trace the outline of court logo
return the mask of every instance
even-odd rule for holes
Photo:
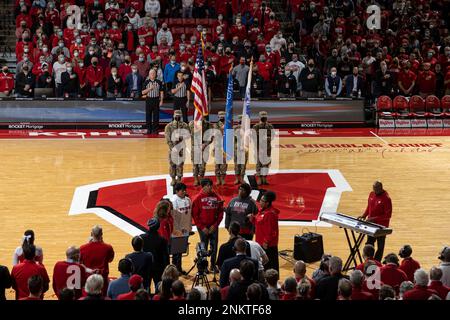
[[[132,236],[142,234],[147,228],[147,222],[153,215],[153,210],[160,199],[173,196],[173,189],[170,185],[170,177],[166,175],[155,175],[103,182],[77,187],[74,193],[69,215],[75,215],[93,213]],[[291,169],[271,171],[268,177],[269,184],[267,188],[277,193],[276,207],[280,210],[279,219],[280,226],[331,226],[327,223],[320,221],[320,215],[324,212],[337,212],[342,193],[352,189],[339,170],[322,169],[306,170]],[[224,199],[226,206],[237,194],[237,186],[233,185],[234,172],[229,171],[224,186],[215,187],[215,191]],[[191,199],[200,191],[200,187],[193,187],[194,179],[191,174],[187,174],[183,177],[183,181],[188,187],[188,193]],[[256,200],[265,190],[259,189],[255,186],[250,195]],[[255,172],[248,170],[245,180],[252,185],[254,181],[253,176]],[[214,172],[207,172],[206,176],[214,176]],[[224,227],[224,220],[220,226]]]

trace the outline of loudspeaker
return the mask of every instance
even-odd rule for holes
[[[320,261],[324,252],[323,247],[323,242],[322,235],[315,233],[305,233],[302,235],[295,235],[294,240],[294,252],[293,256],[295,260],[302,260],[307,263],[315,262]]]

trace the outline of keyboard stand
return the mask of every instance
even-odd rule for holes
[[[350,252],[350,254],[342,269],[343,272],[347,272],[348,270],[352,270],[356,268],[356,266],[360,263],[356,262],[358,257],[361,264],[363,261],[361,254],[359,249],[366,234],[360,233],[357,238],[355,234],[355,233],[351,228],[350,231],[346,228],[343,228],[345,232],[346,238],[349,246]],[[352,267],[350,266],[353,262],[354,266]],[[351,234],[351,238],[350,239],[349,233]]]

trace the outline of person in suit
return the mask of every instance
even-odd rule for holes
[[[363,79],[359,73],[358,67],[354,67],[351,74],[347,76],[345,81],[346,95],[348,97],[357,97],[360,90],[362,91],[363,85]]]
[[[126,76],[126,80],[125,82],[127,87],[126,92],[126,96],[128,97],[135,98],[139,98],[142,91],[143,77],[138,73],[138,69],[136,65],[134,63],[132,66],[132,73],[131,73]]]
[[[220,279],[220,287],[223,288],[229,285],[229,276],[232,269],[239,268],[242,261],[245,260],[249,260],[254,263],[255,268],[254,271],[254,279],[258,278],[257,270],[258,272],[258,263],[259,262],[247,255],[246,250],[247,252],[247,244],[245,240],[239,237],[235,242],[234,247],[235,253],[236,251],[236,256],[225,260],[221,266]]]

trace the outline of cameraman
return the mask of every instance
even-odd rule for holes
[[[205,245],[205,249],[208,250],[208,244],[211,244],[211,264],[210,269],[213,273],[218,271],[216,264],[216,260],[218,241],[218,227],[223,217],[223,201],[212,189],[213,184],[212,179],[201,179],[201,184],[202,190],[194,197],[192,204],[192,216],[199,232],[200,239]]]

